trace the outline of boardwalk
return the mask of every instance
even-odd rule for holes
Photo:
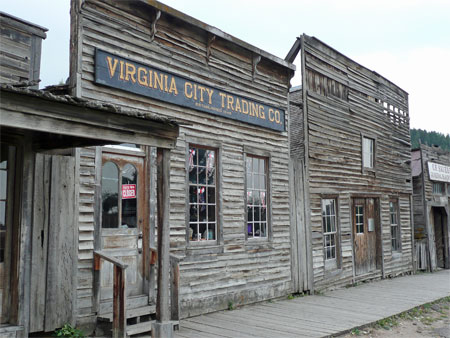
[[[232,311],[223,311],[190,318],[181,321],[181,330],[175,333],[176,338],[226,337],[232,338],[249,337],[273,338],[283,337],[320,337],[334,335],[347,331],[353,328],[374,322],[446,296],[450,296],[450,269],[431,274],[421,274],[368,283],[355,287],[328,292],[323,295],[318,295],[271,302],[266,302],[248,306]]]

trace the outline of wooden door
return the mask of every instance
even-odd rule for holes
[[[353,201],[353,227],[354,245],[355,271],[356,275],[359,275],[374,271],[377,267],[377,257],[378,249],[377,234],[379,226],[378,223],[378,210],[375,198],[355,198]]]
[[[145,198],[144,155],[138,151],[134,154],[119,154],[106,148],[103,152],[102,179],[101,185],[102,197],[101,238],[101,248],[107,254],[119,259],[129,266],[126,270],[126,279],[127,297],[144,294],[144,264],[142,256],[145,249],[143,242],[144,232],[148,227],[148,203]],[[101,274],[101,300],[112,299],[113,289],[113,267],[111,263],[103,262]]]

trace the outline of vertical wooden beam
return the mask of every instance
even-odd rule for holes
[[[23,151],[22,176],[22,185],[20,205],[20,234],[18,248],[20,258],[18,275],[16,280],[18,283],[18,324],[24,327],[23,335],[27,338],[29,331],[30,298],[31,262],[31,243],[33,207],[33,177],[34,171],[35,155],[32,149],[32,141],[27,137],[24,141]],[[15,300],[14,295],[11,299]]]
[[[150,188],[149,209],[150,216],[149,217],[149,246],[151,249],[149,279],[149,303],[155,304],[156,300],[156,269],[155,267],[157,255],[155,237],[156,239],[156,214],[157,210],[156,206],[157,202],[157,162],[157,152],[155,147],[151,147],[148,152],[149,160],[149,175],[150,179],[149,188]],[[155,254],[153,253],[152,249],[155,249]]]
[[[173,336],[173,327],[170,321],[169,293],[170,279],[170,226],[169,222],[170,198],[169,192],[170,184],[170,150],[158,148],[157,153],[157,197],[158,231],[158,264],[157,289],[156,318],[157,322],[152,325],[152,337],[163,338],[161,337],[169,338]]]
[[[102,148],[99,146],[95,148],[95,176],[94,205],[94,250],[101,250],[101,226],[102,208],[101,185],[102,156]],[[93,312],[98,314],[100,309],[101,281],[101,275],[100,270],[96,272],[96,268],[101,269],[101,264],[100,259],[98,262],[94,261],[94,267],[93,302]],[[96,255],[94,255],[94,260],[96,259]]]
[[[113,298],[113,338],[126,338],[126,299],[125,295],[126,291],[126,276],[125,269],[114,264]]]
[[[171,320],[175,321],[179,321],[179,287],[180,281],[179,262],[177,258],[172,256],[170,257],[171,271],[171,294],[170,292],[171,299]]]
[[[306,276],[308,288],[312,294],[314,291],[314,278],[312,252],[312,235],[311,224],[310,201],[309,176],[309,148],[308,115],[308,86],[306,70],[306,61],[305,52],[306,36],[304,33],[301,38],[301,61],[302,83],[303,118],[305,157],[305,175],[303,179],[304,185],[304,206],[305,238],[307,262],[307,271]]]

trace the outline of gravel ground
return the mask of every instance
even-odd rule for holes
[[[424,305],[393,317],[378,321],[377,323],[369,326],[353,330],[349,333],[338,337],[351,338],[358,336],[365,337],[409,337],[413,338],[418,337],[441,337],[450,338],[450,296],[432,303]]]

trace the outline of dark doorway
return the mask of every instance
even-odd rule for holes
[[[433,207],[432,209],[434,228],[434,233],[436,252],[436,266],[439,268],[449,268],[448,263],[448,235],[446,234],[447,226],[447,215],[445,209],[442,207]]]

